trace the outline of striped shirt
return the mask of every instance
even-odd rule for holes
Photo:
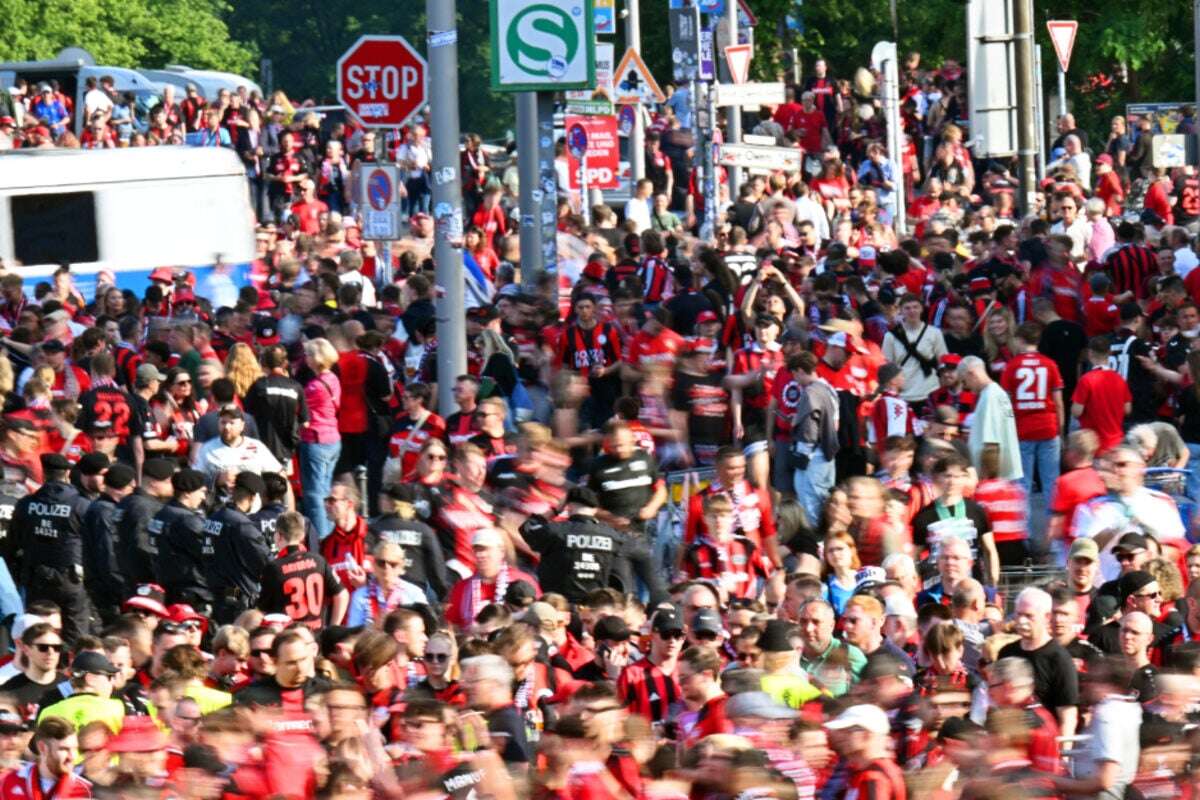
[[[672,718],[672,706],[681,702],[681,693],[677,678],[674,674],[667,675],[647,658],[627,665],[619,675],[616,688],[619,700],[633,713],[638,714],[654,723]]]
[[[1157,264],[1154,252],[1146,246],[1137,244],[1126,244],[1109,254],[1105,261],[1105,266],[1112,278],[1116,295],[1132,290],[1136,299],[1141,300],[1148,298],[1148,280],[1157,270]]]

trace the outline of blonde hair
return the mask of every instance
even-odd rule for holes
[[[999,350],[1001,346],[1007,346],[1011,352],[1013,348],[1013,335],[1015,331],[1015,318],[1009,309],[1001,307],[992,310],[987,321],[981,326],[985,352],[989,362],[995,361],[999,356]],[[1006,323],[1007,332],[1003,341],[997,340],[990,330],[991,317],[1002,317]]]
[[[1149,560],[1142,569],[1154,577],[1159,586],[1162,604],[1172,603],[1184,594],[1184,588],[1182,576],[1178,568],[1172,561],[1160,557]]]
[[[337,351],[328,339],[321,337],[309,341],[304,344],[304,354],[315,363],[318,372],[325,372],[338,362],[339,356]]]
[[[245,397],[251,385],[263,375],[261,367],[252,349],[246,343],[238,342],[231,347],[224,366],[225,376],[234,384],[236,395],[240,397]]]

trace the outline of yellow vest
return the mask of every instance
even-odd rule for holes
[[[125,714],[125,706],[120,700],[101,698],[93,694],[74,694],[40,711],[38,719],[39,723],[49,716],[61,717],[73,723],[77,731],[89,723],[98,720],[104,722],[114,734],[120,732]]]

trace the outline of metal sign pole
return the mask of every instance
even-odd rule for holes
[[[533,293],[544,266],[543,249],[543,231],[540,221],[542,193],[539,171],[538,122],[538,94],[534,92],[516,93],[517,152],[518,160],[520,225],[519,229],[520,251],[521,283],[527,293]]]
[[[591,225],[591,219],[588,183],[587,152],[581,153],[580,164],[581,208],[581,212],[585,225]]]
[[[727,131],[726,142],[733,144],[740,144],[742,133],[742,110],[740,106],[735,105],[727,107]],[[729,38],[728,45],[735,46],[739,44],[739,37],[738,4],[737,0],[725,0],[726,20]],[[741,169],[735,166],[728,169],[730,200],[737,201],[741,180]],[[733,82],[732,71],[728,72],[729,82]],[[728,62],[725,69],[729,69]]]
[[[376,242],[377,253],[375,275],[375,284],[379,289],[392,283],[392,244],[390,240]],[[377,130],[376,141],[376,160],[380,163],[388,163],[388,150],[386,142],[386,137],[383,130]],[[398,181],[393,193],[396,202],[400,193],[401,185]]]
[[[461,251],[463,230],[459,142],[458,70],[456,16],[456,0],[426,0],[427,26],[429,37],[429,93],[432,127],[432,173],[435,177],[433,189],[435,228],[434,260],[438,287],[437,322],[438,409],[444,416],[454,407],[454,377],[466,372],[466,342],[463,264]]]
[[[629,136],[629,160],[633,187],[645,176],[644,116],[640,104],[635,104],[634,109],[634,120]],[[639,0],[626,0],[626,34],[627,46],[640,56],[641,52],[639,8]]]
[[[1066,83],[1066,73],[1062,68],[1060,63],[1057,73],[1058,85],[1058,114],[1060,118],[1067,114]]]

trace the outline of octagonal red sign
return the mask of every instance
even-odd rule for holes
[[[418,51],[401,36],[363,36],[339,58],[337,66],[337,91],[339,102],[366,127],[401,127],[426,103],[427,63]]]

